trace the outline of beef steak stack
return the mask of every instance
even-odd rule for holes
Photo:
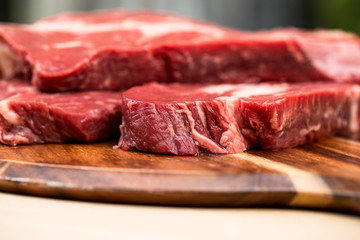
[[[295,146],[335,135],[349,136],[357,135],[359,126],[359,88],[356,84],[360,83],[360,42],[357,36],[339,31],[303,31],[295,29],[283,29],[255,32],[244,32],[170,14],[139,11],[108,10],[88,13],[69,13],[42,19],[31,25],[0,24],[0,74],[3,86],[0,107],[0,142],[11,145],[47,142],[83,141],[87,142],[103,140],[112,137],[122,118],[120,146],[125,150],[134,149],[174,154],[233,153],[252,148],[276,149]]]

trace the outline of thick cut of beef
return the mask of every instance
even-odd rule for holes
[[[325,83],[270,84],[264,83],[254,84],[190,85],[182,85],[178,84],[164,85],[157,83],[147,85],[130,89],[123,94],[123,121],[120,128],[122,133],[119,145],[124,150],[137,149],[143,151],[181,155],[194,155],[202,153],[237,153],[245,150],[259,147],[271,150],[293,147],[335,135],[350,137],[358,133],[359,129],[359,116],[360,86],[349,84]]]
[[[41,20],[32,25],[26,26],[4,24],[0,26],[0,75],[7,78],[20,77],[31,78],[34,84],[43,91],[103,90],[117,90],[154,81],[161,82],[204,83],[227,83],[273,81],[300,82],[317,80],[335,82],[360,82],[360,50],[359,39],[354,35],[341,32],[327,31],[315,31],[309,32],[292,29],[282,29],[250,33],[232,30],[212,24],[170,14],[139,11],[108,10],[99,12],[63,14]]]
[[[40,93],[32,86],[27,82],[14,80],[10,81],[2,80],[0,84],[0,142],[7,145],[27,144],[53,142],[67,142],[71,141],[90,142],[98,141],[118,137],[120,133],[118,127],[121,122],[121,93],[117,92],[102,92],[60,93],[54,94]]]

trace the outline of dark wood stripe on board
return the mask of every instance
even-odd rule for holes
[[[350,140],[341,138],[330,138],[332,139],[327,139],[320,142],[313,143],[315,144],[313,145],[318,145],[324,148],[329,148],[333,150],[334,151],[347,155],[355,157],[359,157],[360,155],[360,142]]]
[[[341,151],[337,151],[332,148],[328,147],[325,147],[320,144],[315,144],[317,145],[306,145],[301,148],[305,150],[308,152],[314,153],[328,158],[335,159],[342,162],[353,164],[359,166],[360,166],[360,156],[356,156],[345,153],[347,152]]]
[[[302,147],[299,148],[287,149],[280,151],[275,151],[271,152],[267,151],[249,151],[254,155],[262,157],[265,157],[274,161],[280,162],[290,166],[298,168],[318,175],[339,177],[355,179],[359,180],[360,174],[360,166],[352,164],[342,161],[341,158],[333,158],[319,154],[318,152],[312,152],[308,151]]]

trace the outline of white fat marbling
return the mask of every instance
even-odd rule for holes
[[[149,38],[161,36],[167,34],[174,32],[195,32],[199,33],[216,38],[220,38],[224,35],[224,31],[213,27],[194,23],[190,22],[182,22],[178,20],[167,21],[165,20],[162,22],[151,22],[139,21],[130,19],[117,23],[93,23],[91,24],[83,21],[77,20],[70,21],[65,19],[61,21],[47,21],[41,22],[34,24],[31,28],[38,31],[55,31],[76,33],[83,34],[89,34],[93,33],[114,31],[127,30],[137,30],[141,32],[144,36]]]
[[[299,131],[299,132],[301,136],[305,136],[309,134],[311,132],[315,132],[319,130],[320,130],[321,126],[320,122],[319,124],[314,125],[307,127],[309,128],[304,128]]]
[[[196,102],[197,110],[201,121],[204,127],[207,128],[207,122],[206,118],[205,113],[202,108],[201,105],[201,103],[200,102]]]
[[[61,49],[65,48],[69,48],[80,47],[84,45],[84,42],[80,41],[70,41],[66,42],[62,42],[58,43],[52,45],[53,48]]]
[[[237,98],[254,96],[255,95],[260,95],[277,94],[280,92],[286,91],[288,89],[287,84],[279,84],[275,85],[267,84],[260,84],[255,88],[254,89],[254,85],[249,84],[244,84],[240,89],[238,85],[224,84],[222,85],[214,85],[202,88],[201,92],[202,91],[211,94],[220,94],[232,91],[232,95],[230,96]]]
[[[195,129],[195,121],[193,117],[191,112],[185,104],[181,104],[179,103],[178,105],[182,110],[185,115],[186,115],[189,122],[192,136],[197,145],[203,148],[207,149],[211,152],[214,153],[222,154],[227,153],[227,151],[219,146],[212,140],[201,134]]]
[[[15,55],[8,45],[0,41],[0,71],[5,79],[13,76],[14,74],[14,70],[13,65],[14,59],[18,58]]]
[[[17,113],[10,109],[7,101],[1,101],[0,104],[0,116],[1,114],[3,118],[11,124],[16,125],[20,124],[21,123],[21,119]]]
[[[359,109],[360,93],[360,87],[358,86],[354,86],[353,89],[354,95],[357,97],[353,97],[352,100],[350,112],[350,130],[353,132],[358,132],[359,130],[359,125],[360,125],[358,113],[359,113]]]

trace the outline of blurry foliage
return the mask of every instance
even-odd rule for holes
[[[9,11],[10,5],[8,0],[2,0],[2,1],[0,0],[1,1],[0,4],[0,19],[1,23],[3,21],[8,21],[9,17],[10,17],[9,15]]]
[[[311,23],[312,27],[317,27],[337,29],[341,29],[359,34],[360,36],[360,0],[310,0],[311,4],[309,5],[311,13]]]

